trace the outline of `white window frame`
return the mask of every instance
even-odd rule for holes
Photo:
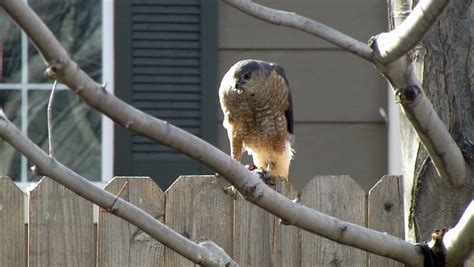
[[[115,0],[102,0],[102,72],[103,81],[107,84],[106,89],[109,94],[114,94],[115,90],[115,83],[114,70],[115,66],[114,55],[114,7]],[[102,138],[101,142],[102,146],[101,155],[102,168],[101,173],[101,182],[104,183],[113,178],[114,154],[114,122],[103,114],[102,117]]]
[[[114,4],[115,0],[102,0],[102,82],[107,84],[106,89],[108,93],[114,94]],[[42,83],[43,84],[28,83],[28,37],[22,30],[21,37],[21,79],[20,83],[0,83],[0,89],[18,89],[21,93],[21,105],[20,109],[21,117],[21,130],[24,135],[27,135],[28,109],[28,90],[34,89],[43,90],[52,90],[52,84]],[[114,139],[114,122],[102,114],[101,155],[101,180],[94,183],[102,188],[109,180],[113,178]],[[20,181],[16,182],[17,186],[26,193],[36,186],[37,182],[27,182],[27,167],[28,162],[25,156],[21,155],[21,164]],[[69,90],[66,86],[58,83],[57,90]]]

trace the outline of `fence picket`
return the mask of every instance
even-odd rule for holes
[[[299,244],[298,229],[294,227],[280,224],[279,219],[253,204],[247,201],[239,194],[235,202],[234,225],[234,258],[242,266],[299,266]],[[279,192],[291,199],[297,198],[297,192],[292,185],[282,180],[277,180],[274,188]]]
[[[95,266],[95,243],[93,219],[93,208],[92,203],[82,198],[50,178],[44,177],[30,193],[29,198],[29,241],[28,246],[29,262],[29,266]]]
[[[99,211],[98,234],[98,267],[107,266],[163,266],[164,262],[164,246],[160,243],[133,225],[101,209]],[[164,222],[164,209],[165,197],[164,193],[152,179],[148,177],[116,177],[106,185],[105,189],[117,195],[123,187],[120,197],[139,207],[161,221]],[[128,185],[123,186],[127,181]]]
[[[301,203],[316,210],[349,222],[364,226],[366,225],[366,199],[365,192],[350,176],[316,176],[304,187],[301,193]],[[303,266],[366,266],[366,252],[346,246],[337,243],[309,233],[302,230],[301,235],[301,261]]]
[[[369,191],[368,206],[368,227],[372,229],[390,234],[403,239],[404,238],[403,199],[403,182],[401,176],[385,176]],[[403,264],[387,258],[368,253],[368,266],[403,266]]]
[[[242,266],[270,266],[271,262],[271,243],[270,241],[272,232],[271,225],[273,221],[270,215],[260,208],[246,201],[243,197],[239,195],[235,202],[234,237],[234,259]]]
[[[279,266],[283,267],[288,266],[300,266],[300,255],[301,251],[300,246],[300,230],[295,227],[286,225],[279,223],[279,219],[277,219],[276,229],[275,234],[275,243],[274,247],[277,248],[273,250],[272,257],[272,266]],[[275,186],[275,190],[290,199],[293,200],[298,198],[298,191],[293,187],[291,183],[282,180],[277,182]]]
[[[24,194],[9,177],[0,176],[0,236],[3,244],[0,248],[0,266],[25,266],[26,255],[25,250],[26,241],[25,236],[24,207]]]
[[[232,229],[233,207],[233,199],[222,191],[222,185],[218,182],[215,176],[195,176],[181,176],[166,192],[165,221],[168,226],[183,235],[194,241],[199,241],[203,238],[207,238],[213,241],[221,247],[230,255],[232,251]],[[165,251],[165,266],[194,266],[193,263],[171,250],[166,248]]]

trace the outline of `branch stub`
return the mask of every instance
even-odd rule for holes
[[[408,87],[399,88],[395,90],[395,94],[396,102],[397,102],[403,105],[412,103],[416,100],[417,96],[421,93],[421,89],[417,86],[406,86]]]
[[[58,80],[58,78],[57,78],[60,72],[62,72],[64,68],[64,64],[63,60],[57,59],[55,60],[53,60],[46,69],[44,75],[47,79],[56,80]]]

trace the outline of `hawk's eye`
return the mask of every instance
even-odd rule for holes
[[[246,72],[243,76],[244,79],[250,79],[251,75],[249,71],[247,74]]]

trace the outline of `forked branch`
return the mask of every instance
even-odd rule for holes
[[[52,78],[57,79],[79,95],[85,102],[111,118],[116,122],[125,127],[193,157],[217,171],[239,190],[245,198],[280,218],[288,223],[337,242],[355,247],[402,262],[412,266],[421,266],[423,262],[423,254],[419,248],[398,238],[357,225],[342,221],[311,209],[288,199],[267,186],[263,181],[238,162],[232,159],[226,154],[199,138],[166,122],[146,114],[138,110],[105,91],[79,68],[75,62],[70,59],[66,52],[49,30],[31,9],[22,1],[4,1],[3,5],[5,9],[16,22],[23,28],[42,54],[53,73]],[[5,139],[37,165],[52,178],[58,178],[67,173],[59,173],[57,168],[52,168],[50,159],[45,160],[46,155],[33,154],[31,148],[22,145],[17,138],[25,138],[17,134],[18,130],[13,129],[12,125],[3,120],[0,125],[5,127],[0,133]],[[88,183],[77,178],[64,185],[73,190],[80,183]],[[163,227],[157,223],[149,225],[146,232],[151,232],[153,227]],[[100,206],[110,206],[115,197],[111,194],[108,202]],[[119,202],[114,205],[132,205]],[[86,191],[82,196],[89,196]]]
[[[456,143],[426,96],[420,83],[414,72],[411,60],[406,55],[423,37],[430,27],[442,13],[450,0],[421,0],[413,11],[401,25],[388,33],[383,33],[373,38],[370,47],[329,27],[318,22],[294,13],[269,8],[252,2],[248,0],[222,0],[226,3],[254,17],[270,23],[289,27],[318,36],[348,51],[374,63],[379,72],[384,75],[399,96],[398,100],[404,113],[415,129],[422,143],[427,150],[441,178],[445,180],[448,185],[459,186],[465,183],[468,172],[467,164],[459,147]]]
[[[440,177],[448,184],[454,186],[460,186],[465,183],[469,172],[469,168],[459,147],[427,97],[418,78],[415,74],[412,55],[405,55],[389,63],[394,55],[402,52],[406,53],[420,41],[428,29],[441,14],[443,10],[440,6],[445,7],[449,1],[441,0],[420,1],[412,13],[409,5],[403,5],[398,1],[389,1],[390,18],[402,18],[392,20],[390,25],[393,30],[388,33],[384,33],[373,39],[372,47],[376,56],[375,67],[384,75],[391,85],[395,92],[396,100],[400,105],[403,112],[414,128],[421,142],[427,150]],[[422,13],[422,8],[429,10],[426,14]],[[417,20],[421,25],[412,24]],[[420,29],[410,29],[415,26]],[[400,46],[393,46],[394,42]]]
[[[410,14],[402,23],[398,25],[390,32],[379,35],[378,39],[383,39],[383,49],[381,49],[375,53],[376,60],[384,64],[394,61],[405,55],[418,44],[443,12],[450,2],[450,0],[421,0],[410,13]]]

